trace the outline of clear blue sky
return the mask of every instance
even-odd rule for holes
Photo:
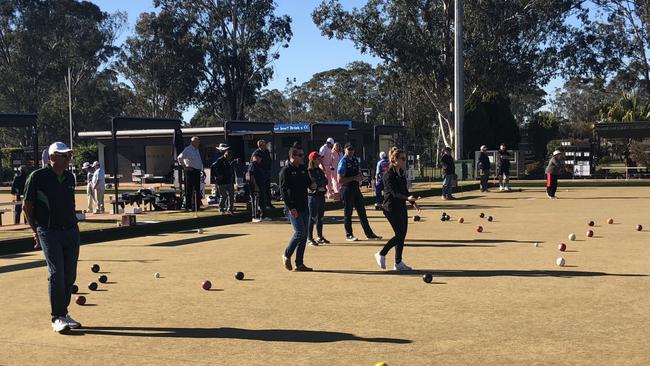
[[[272,89],[274,88],[282,90],[286,85],[286,78],[296,78],[296,83],[300,84],[310,79],[314,73],[344,66],[354,61],[360,60],[376,65],[380,60],[372,57],[367,54],[363,55],[356,49],[350,41],[329,40],[321,35],[311,18],[311,12],[320,4],[322,0],[277,0],[277,14],[288,14],[292,19],[293,36],[289,48],[281,50],[281,56],[274,64],[274,78],[266,88]],[[132,32],[139,13],[156,11],[151,0],[90,0],[105,11],[114,12],[118,10],[128,12],[128,28],[123,31],[120,43]],[[343,0],[347,9],[363,6],[368,0]],[[558,87],[562,86],[562,80],[557,79],[544,89],[550,94]],[[184,113],[184,119],[188,121],[196,110],[192,109]]]

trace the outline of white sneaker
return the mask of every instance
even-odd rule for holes
[[[381,252],[378,252],[374,254],[375,259],[380,268],[385,269],[386,269],[385,260],[385,256],[383,256],[379,253]]]
[[[394,270],[399,271],[411,271],[412,269],[412,268],[408,266],[403,262],[402,262],[395,264],[394,269]]]
[[[257,218],[255,218],[253,219],[252,220],[253,223],[258,223],[262,222],[262,220]]]
[[[358,240],[354,235],[347,235],[345,240],[350,242],[354,242]]]
[[[70,328],[67,322],[65,317],[57,317],[52,323],[52,327],[54,331],[58,333],[62,333],[68,331]]]
[[[502,187],[501,185],[499,188],[499,191],[503,191],[504,189],[503,185]]]
[[[66,321],[70,329],[76,329],[81,328],[82,324],[72,318],[71,317],[68,313],[65,317],[65,321]]]

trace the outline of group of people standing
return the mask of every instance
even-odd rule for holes
[[[304,271],[313,271],[303,263],[306,244],[317,245],[329,243],[322,233],[325,198],[328,183],[333,180],[327,178],[323,164],[324,157],[318,152],[314,151],[309,154],[307,166],[303,164],[304,152],[301,146],[295,144],[289,151],[289,163],[281,171],[279,175],[280,188],[285,207],[285,213],[295,231],[282,256],[283,265],[287,270]],[[385,257],[390,249],[396,248],[395,270],[411,270],[402,260],[402,251],[408,223],[406,201],[413,203],[418,199],[408,193],[406,174],[406,154],[398,148],[392,148],[389,154],[389,164],[382,174],[383,188],[381,208],[392,227],[395,233],[382,250],[375,255],[378,265],[385,270]],[[340,196],[344,206],[344,228],[347,241],[357,241],[352,229],[352,211],[356,210],[367,240],[379,240],[383,238],[375,234],[369,224],[359,184],[364,178],[360,171],[358,160],[354,157],[355,149],[351,143],[347,143],[344,148],[345,153],[341,158],[335,171],[337,183],[340,184]],[[313,235],[314,225],[317,231],[317,240]],[[291,261],[295,253],[295,270]]]
[[[86,212],[89,213],[101,214],[105,212],[104,205],[104,197],[106,185],[105,178],[105,172],[98,161],[94,161],[92,165],[88,162],[84,162],[82,166],[82,171],[86,176],[87,209]]]

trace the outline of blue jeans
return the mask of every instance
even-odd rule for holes
[[[323,237],[323,223],[324,213],[325,199],[324,194],[318,194],[316,195],[312,195],[308,197],[309,215],[310,216],[308,228],[308,239],[313,241],[313,230],[315,224],[316,226],[318,239]]]
[[[383,203],[383,188],[384,190],[383,180],[381,180],[375,185],[376,205],[382,205]]]
[[[302,265],[306,244],[309,219],[309,210],[298,211],[298,217],[294,218],[285,206],[285,213],[291,224],[294,230],[294,234],[287,247],[284,254],[286,258],[291,258],[295,250],[296,253],[296,257],[295,261],[296,265]]]
[[[448,197],[452,195],[453,191],[453,183],[455,179],[455,174],[447,174],[443,176],[442,196],[443,195],[444,197]]]
[[[219,208],[222,213],[227,211],[234,212],[234,184],[225,184],[223,185],[219,185],[218,188],[220,196],[219,203]]]
[[[50,299],[52,320],[58,317],[67,315],[72,293],[71,291],[76,279],[77,264],[80,244],[78,227],[64,230],[50,230],[38,227],[37,232],[47,265],[49,278],[48,277],[49,285],[48,290]]]

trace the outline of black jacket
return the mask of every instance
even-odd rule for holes
[[[443,175],[446,175],[455,174],[455,168],[454,159],[449,154],[445,154],[441,159],[441,164],[443,172]]]
[[[12,183],[11,190],[11,194],[16,196],[20,200],[24,193],[24,192],[27,176],[26,174],[22,174],[18,176],[17,176]]]
[[[478,161],[478,169],[481,170],[489,171],[491,167],[491,164],[488,155],[484,153],[480,153]]]
[[[506,150],[499,150],[498,155],[498,168],[502,171],[509,171],[510,167],[510,161],[512,158],[511,154]]]
[[[311,183],[308,172],[305,166],[303,164],[295,168],[292,164],[288,164],[279,172],[279,182],[281,194],[286,207],[290,210],[295,209],[300,212],[307,210],[307,201],[308,193],[307,191]]]
[[[383,209],[388,212],[400,210],[406,210],[406,202],[410,194],[407,187],[407,181],[405,173],[402,171],[398,174],[395,169],[391,167],[384,174],[383,180],[384,184],[383,199]]]
[[[262,158],[262,162],[261,163],[262,167],[269,177],[270,177],[270,173],[272,168],[272,161],[270,153],[267,149],[259,149],[259,148],[255,150],[251,156],[251,161],[252,159],[252,155],[259,154],[260,154]]]
[[[212,164],[211,169],[211,175],[214,179],[215,184],[219,185],[234,184],[234,172],[233,167],[231,161],[229,161],[223,156],[216,160],[216,162]]]
[[[309,177],[310,177],[310,181],[316,183],[316,190],[308,189],[308,193],[310,196],[315,195],[324,195],[327,190],[327,182],[328,184],[327,178],[325,174],[321,168],[318,167],[314,169],[308,169]]]

